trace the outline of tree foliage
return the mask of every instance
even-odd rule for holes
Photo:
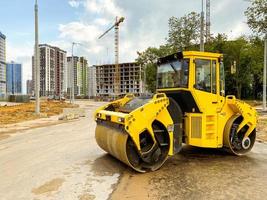
[[[200,15],[195,12],[192,12],[180,18],[172,17],[169,20],[169,32],[167,41],[169,46],[173,47],[176,50],[183,50],[188,48],[188,47],[193,45],[199,42],[200,34]]]
[[[260,34],[267,34],[267,0],[252,0],[252,5],[246,9],[245,14],[247,17],[247,22],[250,28]]]

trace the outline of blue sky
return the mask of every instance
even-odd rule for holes
[[[144,50],[149,46],[158,46],[164,43],[168,32],[168,19],[173,16],[180,17],[192,11],[200,12],[201,4],[201,0],[94,0],[39,0],[39,8],[40,42],[58,46],[69,53],[73,41],[82,43],[83,46],[76,47],[75,54],[79,56],[84,56],[88,59],[90,64],[97,64],[113,62],[114,58],[114,33],[111,32],[101,40],[97,40],[97,37],[114,22],[115,16],[123,16],[126,18],[120,29],[120,61],[133,61],[137,56],[136,51],[140,51]],[[27,79],[31,79],[31,57],[33,53],[34,37],[34,0],[0,0],[0,31],[7,36],[7,62],[12,60],[23,64],[23,90],[25,93],[25,83]],[[246,20],[244,12],[249,3],[243,0],[211,0],[211,30],[213,34],[221,33],[225,33],[231,38],[235,38],[243,34],[250,34],[250,31],[246,24]]]
[[[0,13],[0,28],[8,37],[8,41],[11,43],[22,43],[22,40],[30,41],[34,39],[34,11],[33,13],[34,5],[34,0],[1,0],[0,3],[1,12]],[[58,28],[58,24],[62,23],[66,23],[78,17],[78,12],[69,5],[67,0],[39,0],[40,14],[39,12],[40,32],[40,39],[45,41],[52,40],[57,37],[59,33]]]

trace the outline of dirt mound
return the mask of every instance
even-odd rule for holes
[[[35,104],[33,103],[28,103],[12,106],[0,106],[0,125],[4,125],[9,124],[16,123],[24,121],[31,120],[43,117],[48,117],[62,113],[63,109],[64,108],[68,108],[77,107],[73,105],[65,102],[55,101],[43,101],[45,102],[41,102],[41,115],[39,116],[35,115]]]

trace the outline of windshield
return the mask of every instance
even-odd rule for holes
[[[188,86],[189,63],[189,59],[184,59],[182,60],[178,60],[162,64],[158,66],[157,75],[157,84],[158,88],[171,88],[180,87],[187,88]]]

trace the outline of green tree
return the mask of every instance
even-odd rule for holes
[[[263,67],[264,57],[263,59],[264,51],[264,41],[260,38],[256,36],[257,37],[251,37],[250,40],[250,45],[249,49],[250,57],[250,63],[249,63],[253,77],[252,85],[253,89],[253,95],[254,99],[258,99],[261,97],[262,93],[262,86],[263,78],[262,80],[263,74]]]
[[[205,49],[206,51],[218,53],[222,53],[224,50],[225,46],[227,42],[227,35],[223,34],[221,34],[219,33],[216,37],[212,38],[211,39],[207,44],[206,42]]]
[[[157,69],[157,65],[153,63],[148,63],[150,64],[147,64],[145,69],[146,77],[146,88],[149,92],[154,93],[156,89],[156,83]]]
[[[246,9],[245,14],[247,17],[247,22],[250,28],[260,34],[267,34],[267,0],[252,0],[252,5]]]
[[[252,78],[250,74],[251,70],[248,64],[249,58],[249,46],[248,42],[245,37],[241,37],[233,41],[229,41],[225,43],[225,46],[223,50],[226,75],[226,93],[229,94],[236,94],[237,98],[241,98],[242,92],[242,88],[249,83],[250,83]],[[235,74],[231,74],[231,67],[234,63],[235,61],[236,65],[236,72]]]
[[[186,49],[191,46],[196,44],[199,42],[200,34],[200,15],[195,12],[192,12],[180,18],[172,17],[169,20],[169,32],[167,41],[168,45],[175,49],[176,51],[178,50],[182,50]]]
[[[265,48],[267,48],[267,0],[254,0],[250,1],[252,2],[251,6],[246,9],[245,14],[247,17],[247,22],[249,27],[255,32],[260,35],[264,35],[265,39]],[[257,61],[253,63],[256,71],[261,72],[263,71],[263,68],[259,66],[259,65],[258,61],[261,59],[257,59]],[[258,88],[258,84],[260,80],[259,76],[254,73],[254,87]],[[266,91],[266,76],[264,76],[265,78],[263,81],[264,88]],[[264,106],[263,104],[264,109],[266,107],[265,102],[266,104],[266,96],[264,96],[263,100]],[[258,53],[260,52],[254,51],[254,55],[255,57],[259,57]],[[264,55],[266,60],[267,59],[267,55],[265,55],[262,51],[262,55]],[[266,69],[266,65],[264,69],[265,71]],[[263,62],[262,65],[260,66],[263,66]],[[259,46],[258,47],[261,49]]]

